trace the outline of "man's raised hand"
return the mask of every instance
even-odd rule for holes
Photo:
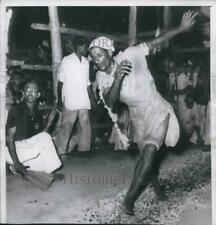
[[[192,28],[196,21],[196,19],[195,19],[199,12],[195,12],[190,10],[186,12],[185,12],[182,17],[180,25],[181,30],[184,31],[188,31]]]
[[[120,61],[122,62],[118,65],[116,73],[116,77],[121,78],[125,76],[130,74],[132,67],[131,61],[130,63],[128,60],[122,60],[124,61]]]

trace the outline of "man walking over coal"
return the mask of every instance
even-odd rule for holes
[[[158,151],[164,142],[168,146],[175,146],[179,137],[179,126],[173,110],[170,104],[157,92],[154,81],[147,65],[146,58],[150,51],[179,34],[190,30],[194,25],[197,12],[187,11],[183,15],[179,26],[150,41],[146,42],[130,47],[113,57],[114,48],[113,41],[105,37],[100,37],[95,39],[90,43],[89,50],[90,56],[98,70],[96,77],[99,90],[103,93],[102,97],[107,107],[112,109],[119,100],[128,106],[131,120],[134,128],[136,141],[140,152],[140,157],[136,165],[133,177],[132,182],[122,204],[122,208],[125,213],[130,215],[134,215],[134,205],[136,201],[150,181],[154,165],[154,161]]]

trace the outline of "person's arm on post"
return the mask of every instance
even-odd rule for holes
[[[182,17],[180,25],[173,29],[152,40],[145,42],[147,45],[149,50],[152,50],[158,47],[163,43],[170,40],[171,39],[177,35],[183,32],[186,32],[190,30],[193,26],[196,20],[195,19],[196,15],[197,17],[198,12],[194,12],[189,10],[190,11],[185,12]]]
[[[43,132],[46,132],[50,134],[50,129],[52,125],[54,120],[55,120],[56,117],[58,112],[57,111],[57,105],[55,104],[52,109],[48,116],[47,121],[44,128],[43,127]]]
[[[57,93],[58,97],[57,106],[58,110],[62,111],[63,109],[62,94],[62,90],[63,84],[60,80],[58,83],[57,89]]]
[[[61,112],[63,109],[62,95],[62,91],[63,83],[60,81],[58,81],[57,90],[57,104],[55,104],[53,108],[49,114],[46,125],[45,126],[43,130],[44,132],[48,132],[49,134],[49,130],[52,124],[52,123],[56,116],[58,109]]]
[[[58,68],[57,75],[58,79],[57,90],[57,110],[62,111],[63,109],[62,93],[62,90],[65,77],[64,66],[65,68],[65,64],[64,57],[59,67]]]
[[[17,172],[23,175],[24,175],[26,171],[26,167],[19,161],[16,151],[15,142],[14,138],[16,131],[16,127],[11,127],[13,128],[9,128],[7,132],[6,138],[6,142],[9,152],[14,164],[14,166]]]

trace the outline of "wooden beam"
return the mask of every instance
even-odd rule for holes
[[[17,60],[13,60],[7,59],[6,64],[7,62],[7,66],[20,66],[24,64],[24,59],[23,61]]]
[[[52,66],[46,65],[37,65],[23,64],[22,66],[21,64],[21,69],[27,70],[42,71],[52,72],[53,71]]]
[[[130,6],[129,16],[129,20],[128,37],[128,45],[131,46],[135,45],[136,41],[137,29],[136,18],[137,20],[137,7],[135,6]]]
[[[173,53],[175,54],[184,53],[192,53],[205,52],[210,50],[207,48],[201,47],[203,48],[192,47],[194,48],[183,48],[175,47],[175,49]]]
[[[44,65],[36,64],[35,65],[31,64],[25,64],[25,62],[24,61],[14,60],[7,59],[7,66],[11,67],[16,66],[20,66],[21,69],[25,70],[42,71],[52,72],[52,66],[48,65]],[[205,52],[209,50],[208,48],[202,48],[204,47],[196,48],[197,47],[189,48],[182,48],[176,47],[174,53],[174,54],[185,53],[190,53]]]
[[[170,6],[164,6],[163,17],[163,27],[166,32],[168,29],[170,29],[171,25],[171,10]]]
[[[117,36],[104,33],[100,32],[96,32],[83,30],[80,30],[72,28],[60,27],[60,32],[64,34],[69,34],[81,36],[84,36],[92,39],[93,38],[100,36],[105,36],[114,40],[115,41],[122,41],[121,37],[119,36],[118,38]],[[50,31],[49,26],[45,24],[43,24],[33,23],[32,25],[31,23],[31,28],[37,30]]]
[[[37,64],[39,65],[35,64],[36,65],[29,64],[25,64],[25,62],[24,61],[14,60],[7,59],[7,66],[11,67],[16,66],[20,66],[21,69],[26,70],[41,71],[53,72],[52,71],[52,66],[48,65],[43,65]]]
[[[62,48],[61,43],[60,28],[58,14],[57,7],[55,6],[50,6],[48,7],[50,26],[51,43],[52,49],[52,61],[53,79],[53,83],[54,97],[57,98],[57,74],[58,68],[61,62],[62,58]]]
[[[163,15],[163,32],[167,32],[171,27],[172,26],[171,15],[171,10],[170,6],[164,6]],[[170,41],[168,41],[163,44],[163,45],[167,47],[169,46]],[[174,42],[172,40],[171,44],[172,43]],[[172,44],[172,46],[173,48],[173,44]]]
[[[105,36],[112,39],[113,40],[119,42],[125,42],[128,38],[128,34],[118,35],[109,34],[100,32],[96,32],[84,30],[80,30],[72,28],[60,27],[60,32],[63,34],[67,34],[84,36],[90,39],[101,36]],[[31,26],[32,29],[44,31],[50,31],[50,29],[49,25],[45,24],[36,23],[32,23]],[[137,33],[137,37],[143,38],[148,37],[153,37],[155,33],[155,31],[153,30],[151,31],[145,31]]]

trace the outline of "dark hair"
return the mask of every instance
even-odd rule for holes
[[[32,78],[28,78],[30,79],[26,79],[22,84],[21,89],[24,90],[25,86],[29,83],[33,83],[37,85],[39,91],[39,86],[36,80]]]
[[[76,36],[73,40],[73,47],[76,48],[77,46],[81,46],[87,44],[87,41],[85,37],[81,36]]]

